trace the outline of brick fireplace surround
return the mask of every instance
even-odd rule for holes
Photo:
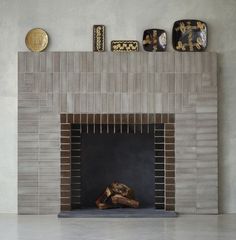
[[[153,170],[155,174],[155,208],[160,210],[173,211],[175,210],[175,170],[174,131],[175,127],[174,125],[175,119],[174,114],[104,114],[100,115],[86,114],[61,114],[61,211],[69,211],[73,209],[78,209],[82,207],[80,203],[81,183],[81,175],[80,171],[81,161],[83,161],[80,156],[81,152],[81,133],[84,132],[101,133],[105,131],[107,133],[120,134],[124,133],[126,134],[138,132],[154,132],[154,141]],[[77,124],[76,135],[79,139],[74,144],[75,148],[72,148],[73,142],[72,143],[73,125]],[[72,154],[71,149],[77,149],[75,155]],[[92,130],[89,130],[88,126],[92,126]],[[113,129],[108,129],[110,124]],[[128,160],[124,158],[124,162]],[[128,126],[125,128],[121,126],[123,126]],[[141,128],[139,130],[134,128]],[[153,129],[150,128],[154,125]]]
[[[71,183],[70,174],[71,163],[70,158],[70,137],[70,128],[72,123],[82,124],[95,123],[100,115],[99,121],[106,124],[110,121],[127,121],[140,123],[140,119],[148,119],[148,123],[164,124],[165,158],[164,166],[165,176],[165,189],[164,202],[156,202],[156,207],[160,206],[169,211],[175,210],[180,213],[190,213],[199,214],[203,213],[214,214],[218,213],[218,171],[217,148],[217,68],[216,53],[201,53],[121,53],[63,52],[48,52],[40,53],[20,52],[18,56],[18,208],[19,214],[56,214],[63,210],[71,210],[70,187]],[[173,144],[166,144],[172,138]],[[173,138],[167,134],[174,134]]]

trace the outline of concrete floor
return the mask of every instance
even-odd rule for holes
[[[150,219],[96,219],[59,219],[55,216],[19,216],[7,214],[0,214],[0,240],[84,240],[150,240],[154,239],[167,240],[230,240],[236,240],[236,214],[229,215],[211,216],[204,215],[198,216],[193,216],[187,215],[176,218]]]

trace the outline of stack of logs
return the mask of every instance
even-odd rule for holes
[[[121,207],[128,207],[137,208],[139,207],[139,203],[136,199],[135,201],[134,191],[130,188],[124,184],[115,182],[114,182],[109,186],[108,186],[100,197],[96,200],[96,204],[99,209],[105,209]]]

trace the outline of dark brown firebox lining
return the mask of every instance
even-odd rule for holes
[[[73,171],[78,171],[77,166],[79,166],[79,162],[72,162],[71,147],[72,142],[71,139],[71,130],[72,124],[79,124],[84,128],[83,132],[87,130],[86,125],[94,124],[107,125],[109,124],[120,125],[119,130],[122,129],[122,125],[140,125],[140,127],[149,124],[154,124],[155,149],[155,208],[170,211],[175,211],[175,123],[175,114],[96,114],[61,114],[61,211],[70,211],[76,207],[73,206],[79,207],[79,197],[75,195],[72,191],[79,193],[79,180],[75,181],[73,178]],[[128,132],[128,128],[123,129]],[[115,128],[114,128],[113,132],[116,133]],[[77,158],[81,157],[78,154]],[[81,128],[77,130],[80,132]]]

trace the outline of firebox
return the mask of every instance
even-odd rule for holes
[[[114,181],[122,182],[133,188],[140,203],[140,209],[149,208],[165,211],[175,211],[175,142],[174,138],[175,134],[175,118],[174,114],[61,114],[61,211],[79,211],[85,209],[91,209],[95,208],[95,200],[108,184]]]
[[[94,131],[92,129],[87,133],[82,133],[81,138],[81,171],[73,171],[76,177],[81,177],[81,189],[79,205],[78,207],[85,208],[91,208],[95,206],[95,201],[102,192],[108,186],[113,182],[120,182],[125,184],[132,188],[136,198],[140,203],[140,207],[154,207],[155,180],[154,161],[154,135],[153,126],[150,126],[152,131],[148,133],[146,126],[141,126],[144,127],[142,134],[138,128],[134,133],[134,126],[129,126],[129,134],[127,130],[128,126],[123,124],[124,131],[117,133],[115,128],[111,133],[107,131],[106,126],[103,126],[104,130],[100,133],[90,133]],[[76,145],[74,149],[73,137],[72,139],[72,157],[74,152],[73,151],[78,149]],[[73,191],[72,194],[72,209],[74,208],[73,201]],[[113,124],[107,126],[112,130]],[[74,159],[72,158],[72,165]],[[74,134],[72,129],[72,135]]]

